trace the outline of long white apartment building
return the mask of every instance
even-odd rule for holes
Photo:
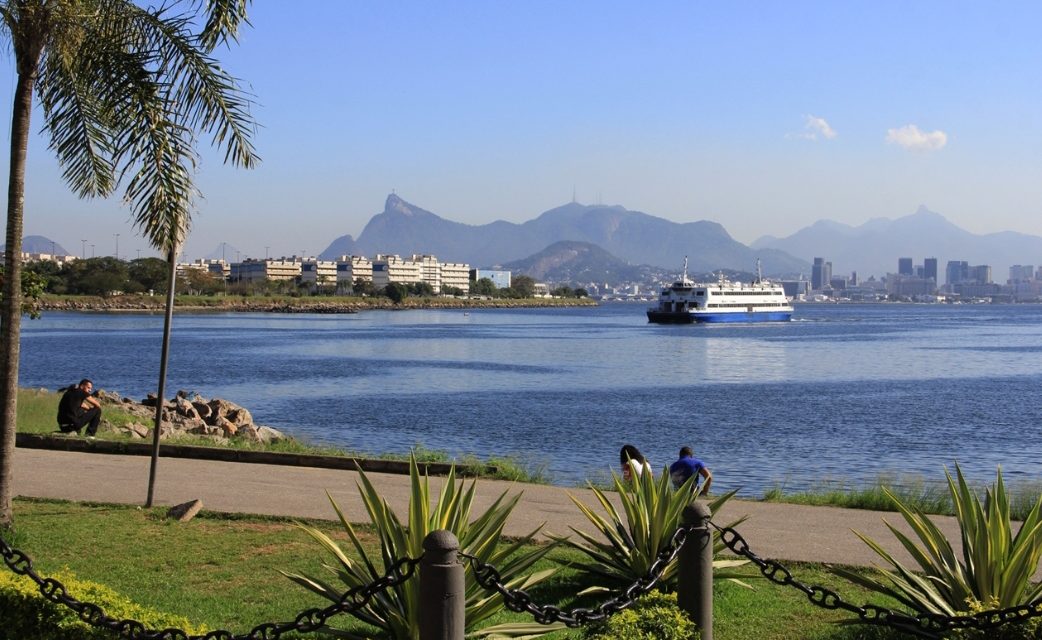
[[[341,255],[336,262],[336,281],[338,290],[346,292],[353,291],[355,282],[360,279],[369,282],[373,282],[373,262],[364,256]]]
[[[260,260],[248,259],[242,262],[232,263],[229,279],[234,282],[256,282],[268,280],[276,281],[297,279],[301,276],[303,259],[296,256],[288,258],[268,259]]]
[[[328,261],[312,259],[302,261],[301,268],[300,279],[301,283],[317,286],[333,286],[337,284],[338,276],[337,266],[337,261]]]
[[[422,282],[422,265],[418,262],[411,260],[406,260],[397,255],[377,254],[372,261],[373,281],[374,288],[378,290],[385,287],[391,283],[413,284]]]

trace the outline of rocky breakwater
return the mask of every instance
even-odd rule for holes
[[[160,426],[160,440],[189,436],[196,438],[209,439],[219,444],[234,439],[263,444],[291,438],[271,427],[256,425],[249,411],[241,406],[223,399],[207,399],[198,395],[179,390],[174,398],[163,403]],[[138,439],[151,439],[158,399],[152,394],[139,402],[112,392],[99,391],[97,395],[102,404],[103,412],[103,424],[107,423],[108,429]],[[106,420],[105,406],[114,407],[138,420],[119,424]]]

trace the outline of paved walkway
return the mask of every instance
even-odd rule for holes
[[[160,458],[154,502],[159,505],[172,505],[199,498],[207,510],[327,519],[336,517],[324,493],[328,490],[351,521],[369,522],[356,488],[357,472],[284,466]],[[907,531],[900,515],[830,507],[816,507],[732,500],[713,519],[723,525],[746,514],[748,520],[738,528],[754,552],[764,558],[862,565],[876,564],[877,556],[850,531],[855,529],[877,540],[898,557],[911,561],[883,523],[883,517]],[[23,496],[133,504],[145,503],[150,460],[146,457],[26,449],[18,448],[15,455],[14,493]],[[590,531],[592,527],[571,501],[570,494],[592,506],[597,503],[589,490],[479,479],[475,509],[482,510],[504,491],[523,491],[522,500],[505,527],[508,536],[527,533],[544,521],[546,531],[563,534],[573,527]],[[367,473],[382,495],[402,515],[409,497],[409,477],[403,475]],[[941,517],[936,520],[952,541],[958,539],[958,530],[953,518]],[[431,478],[432,488],[440,487],[443,479]]]

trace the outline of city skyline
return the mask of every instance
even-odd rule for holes
[[[250,256],[318,254],[338,235],[357,235],[391,190],[444,218],[469,224],[526,220],[569,201],[620,205],[678,222],[713,220],[746,245],[763,235],[785,236],[822,218],[857,226],[875,217],[904,217],[923,204],[974,234],[1009,230],[1042,236],[1042,126],[1042,91],[1033,80],[1042,45],[1032,29],[1042,16],[1042,6],[1021,2],[992,7],[944,3],[797,3],[781,5],[711,6],[653,3],[638,7],[538,2],[515,7],[471,4],[366,6],[314,1],[303,11],[289,3],[256,3],[239,46],[216,55],[255,94],[261,167],[251,172],[228,170],[212,150],[204,150],[198,182],[203,194],[185,252],[188,259],[208,254],[225,241]],[[123,257],[151,253],[118,200],[79,202],[64,185],[43,136],[33,135],[28,154],[25,234],[50,236],[73,251],[88,237],[98,255],[113,255],[118,233]],[[0,71],[8,80],[7,99],[0,99],[0,115],[9,123],[14,63],[6,57]],[[37,109],[32,126],[38,133],[42,119]]]

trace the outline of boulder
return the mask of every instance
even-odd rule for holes
[[[183,397],[178,396],[175,401],[175,409],[178,414],[187,418],[202,420],[200,415],[193,404]]]
[[[248,441],[258,443],[262,442],[257,428],[251,423],[239,426],[236,436]]]
[[[207,403],[193,400],[191,404],[196,411],[199,417],[205,420],[212,415],[212,411],[210,407]]]
[[[288,439],[283,433],[273,428],[265,426],[261,426],[256,429],[260,442],[267,443],[275,442]]]

